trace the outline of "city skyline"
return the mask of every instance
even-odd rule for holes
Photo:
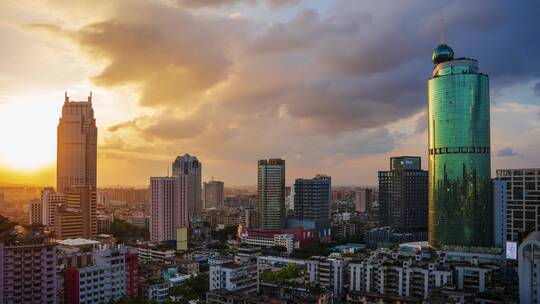
[[[426,77],[432,68],[429,53],[438,41],[440,16],[444,15],[446,22],[446,39],[459,57],[464,55],[480,59],[480,69],[491,77],[492,177],[496,169],[539,166],[540,145],[531,139],[540,135],[538,59],[529,55],[540,51],[531,31],[539,21],[533,17],[540,7],[532,1],[527,8],[497,1],[470,3],[459,1],[408,2],[395,5],[388,2],[262,1],[252,4],[249,0],[207,7],[208,1],[151,2],[91,2],[84,4],[33,4],[17,1],[2,2],[0,30],[8,43],[2,53],[6,59],[0,67],[0,128],[17,130],[3,133],[0,139],[0,183],[19,183],[54,185],[56,128],[65,90],[75,100],[83,100],[92,90],[98,130],[98,186],[119,184],[145,186],[149,176],[163,176],[175,156],[190,153],[204,163],[203,182],[213,176],[231,186],[257,184],[255,161],[265,158],[284,158],[288,163],[286,184],[291,186],[296,178],[313,176],[318,173],[328,174],[336,185],[377,185],[377,171],[386,168],[389,156],[417,155],[423,158],[422,167],[427,168]],[[512,49],[516,43],[524,47],[519,50]],[[177,30],[184,39],[176,38]],[[162,22],[154,23],[156,15]]]

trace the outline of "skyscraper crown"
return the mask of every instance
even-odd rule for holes
[[[454,56],[454,53],[452,49],[448,45],[444,44],[439,44],[434,50],[432,56],[432,60],[434,64],[438,64],[447,61],[453,60]]]

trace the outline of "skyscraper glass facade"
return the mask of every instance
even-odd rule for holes
[[[490,125],[489,82],[488,76],[479,72],[476,60],[461,58],[455,59],[447,54],[447,45],[436,47],[433,57],[435,67],[428,85],[429,105],[428,103],[429,121],[429,240],[431,246],[439,247],[445,245],[483,247],[492,245],[493,237],[493,211],[491,197],[490,158]]]
[[[279,159],[270,159],[268,160],[259,160],[258,165],[258,195],[257,210],[259,213],[259,219],[260,229],[266,230],[279,229],[285,228],[285,160]]]

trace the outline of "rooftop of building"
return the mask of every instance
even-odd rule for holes
[[[101,243],[98,241],[88,239],[80,238],[74,238],[76,239],[71,239],[59,240],[58,243],[62,245],[73,246],[83,246],[96,245]]]
[[[229,262],[219,265],[218,266],[222,268],[232,269],[236,269],[244,267],[249,265],[246,265],[233,262]],[[252,266],[254,266],[255,265],[250,265]]]

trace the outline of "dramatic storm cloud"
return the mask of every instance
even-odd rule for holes
[[[100,146],[107,158],[131,161],[144,160],[146,168],[152,161],[163,167],[174,155],[189,152],[210,163],[209,170],[234,184],[254,183],[254,161],[260,158],[286,157],[292,174],[303,175],[321,171],[335,175],[340,183],[375,183],[377,168],[359,164],[359,160],[368,159],[380,169],[386,169],[387,157],[395,153],[426,155],[426,129],[427,81],[433,67],[430,56],[439,39],[439,18],[443,14],[446,22],[446,39],[457,55],[479,59],[480,70],[490,75],[492,91],[496,93],[520,84],[533,82],[532,88],[538,95],[540,64],[540,40],[532,39],[540,25],[540,3],[528,0],[518,5],[509,1],[366,1],[344,0],[335,1],[255,0],[179,0],[169,6],[155,1],[120,1],[104,18],[73,27],[60,22],[21,22],[25,30],[76,43],[84,55],[98,69],[90,79],[95,86],[111,90],[132,90],[141,110],[127,119],[105,126]],[[511,148],[502,148],[497,155],[501,157],[516,154]],[[350,171],[344,172],[341,165],[354,163]],[[148,172],[140,172],[139,180],[146,178]],[[503,98],[497,102],[503,104],[513,100]],[[232,165],[239,169],[233,173],[228,171]],[[269,7],[262,19],[257,16]],[[243,18],[231,18],[239,12]]]

